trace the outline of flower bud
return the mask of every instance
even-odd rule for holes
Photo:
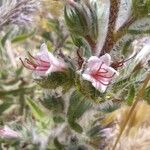
[[[98,13],[98,7],[97,2],[91,1],[93,2],[76,2],[72,0],[69,0],[68,4],[65,6],[64,13],[66,23],[69,29],[72,34],[77,35],[84,37],[89,37],[94,41],[96,41],[98,37],[99,30],[98,21],[99,23],[98,18],[100,15]]]

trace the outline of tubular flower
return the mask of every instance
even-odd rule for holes
[[[111,67],[110,68],[111,62],[111,58],[109,54],[106,54],[104,55],[99,58],[96,56],[91,56],[88,61],[87,63],[87,67],[83,73],[82,75],[84,79],[90,81],[94,87],[102,92],[106,92],[105,91],[107,87],[110,83],[115,74],[119,75],[118,74],[118,72],[114,69]]]
[[[4,126],[4,127],[0,129],[0,136],[6,138],[18,138],[21,136],[18,134],[19,133],[11,129],[7,126]]]
[[[66,68],[67,68],[66,64],[61,60],[55,57],[54,56],[52,53],[48,52],[48,50],[46,44],[44,44],[46,43],[42,44],[40,48],[40,52],[35,56],[34,56],[29,53],[27,54],[29,54],[29,58],[25,58],[25,61],[24,61],[20,58],[21,61],[24,66],[25,67],[30,70],[32,70],[37,74],[41,76],[46,75],[52,72],[62,71]]]

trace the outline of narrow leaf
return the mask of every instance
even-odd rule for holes
[[[45,116],[43,111],[41,109],[33,100],[28,98],[26,102],[29,107],[30,108],[33,115],[36,119],[41,120],[42,120],[44,116]]]

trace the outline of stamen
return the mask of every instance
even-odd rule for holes
[[[104,78],[108,78],[108,79],[113,77],[115,74],[116,73],[112,74],[111,76],[104,76],[100,74],[95,74],[98,76]]]
[[[102,62],[98,70],[96,71],[99,71],[104,63],[105,62]]]
[[[39,65],[35,64],[32,62],[27,58],[25,58],[25,59],[29,65],[31,65],[35,68]]]
[[[49,69],[45,68],[36,68],[35,71],[47,71]]]
[[[108,70],[104,69],[106,68],[101,68],[101,70],[103,69],[105,71],[100,71],[99,73],[108,73]]]
[[[35,68],[33,68],[32,69],[33,65],[31,66],[30,64],[30,66],[24,63],[24,61],[20,58],[19,58],[21,62],[24,67],[30,70],[35,70]]]
[[[100,83],[106,86],[107,86],[111,83],[107,82],[109,83],[105,83],[100,80],[98,80]]]
[[[136,56],[137,54],[138,53],[135,54],[131,57],[123,61],[123,63],[124,63],[130,60]]]
[[[49,62],[43,60],[39,58],[34,57],[29,51],[28,54],[32,59],[33,59],[37,61],[39,61],[45,63],[45,65],[49,65]]]

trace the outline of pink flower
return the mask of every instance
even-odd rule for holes
[[[46,75],[52,72],[61,71],[62,71],[67,67],[63,60],[61,60],[55,57],[54,56],[52,53],[48,52],[48,50],[46,44],[44,44],[46,43],[42,44],[40,48],[40,52],[35,56],[32,56],[29,52],[29,58],[25,58],[25,61],[24,61],[20,58],[21,61],[24,66],[29,69],[34,71],[37,74],[41,76]]]
[[[6,138],[18,138],[21,136],[18,134],[19,133],[11,129],[7,126],[4,126],[4,127],[0,129],[0,136]]]
[[[110,68],[111,62],[111,56],[108,54],[106,54],[104,55],[99,58],[96,56],[91,56],[88,61],[87,63],[87,67],[83,73],[82,75],[84,79],[90,81],[94,87],[102,92],[106,92],[105,91],[107,87],[110,83],[115,74],[119,75],[118,74],[118,72],[114,69],[111,67]]]

